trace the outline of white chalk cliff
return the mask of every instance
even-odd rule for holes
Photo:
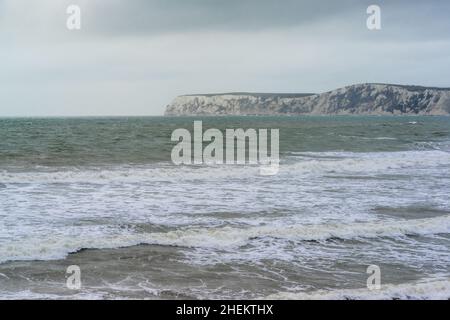
[[[382,84],[358,84],[319,94],[302,94],[238,93],[187,95],[177,97],[171,104],[167,106],[165,114],[171,116],[194,115],[271,115],[284,114],[288,115],[305,114],[362,114],[373,115],[396,114],[439,115],[450,115],[450,88],[439,88]]]

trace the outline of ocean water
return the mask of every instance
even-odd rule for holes
[[[0,299],[169,299],[184,298],[241,299],[450,299],[450,117],[418,117],[309,116],[305,117],[197,117],[75,118],[0,118]],[[249,165],[195,166],[174,166],[169,157],[175,143],[170,141],[171,132],[178,128],[193,129],[193,120],[202,120],[204,128],[278,128],[280,132],[280,172],[273,176],[260,176],[258,167]],[[82,286],[78,291],[66,288],[66,268],[71,265],[80,266]],[[370,291],[366,286],[368,265],[378,265],[381,271],[381,289]]]

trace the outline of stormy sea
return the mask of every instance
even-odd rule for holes
[[[13,118],[0,118],[0,299],[450,299],[450,117],[394,116],[224,116],[219,117]],[[177,128],[192,129],[194,120],[202,120],[204,128],[269,128],[280,129],[280,163],[278,175],[262,175],[256,165],[176,165],[171,161],[172,133]],[[367,286],[368,266],[379,266],[381,286],[371,291]],[[79,266],[81,285],[77,290],[68,286],[68,266]]]

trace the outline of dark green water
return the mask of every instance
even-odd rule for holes
[[[184,117],[177,118],[157,117],[135,118],[54,118],[0,119],[0,164],[4,166],[31,166],[35,165],[48,166],[78,166],[124,164],[144,164],[162,161],[170,161],[170,154],[173,144],[170,140],[171,132],[178,128],[185,128],[193,131],[193,120],[202,120],[204,129],[215,128],[222,130],[229,128],[280,128],[280,150],[282,155],[294,152],[304,152],[341,151],[364,152],[419,150],[438,148],[440,143],[447,143],[450,136],[450,121],[448,117],[404,117],[342,116],[338,117],[318,116],[307,117],[208,117],[204,118]]]

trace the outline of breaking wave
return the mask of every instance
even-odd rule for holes
[[[398,237],[412,235],[430,235],[450,232],[450,216],[400,221],[365,222],[346,224],[295,225],[291,226],[265,226],[244,228],[224,227],[218,227],[188,229],[165,232],[145,233],[138,233],[131,230],[116,230],[111,228],[107,230],[97,230],[91,233],[81,232],[77,235],[54,235],[43,238],[30,238],[17,241],[11,241],[0,246],[0,262],[15,260],[46,260],[61,259],[67,256],[67,254],[76,252],[82,249],[110,249],[131,246],[141,244],[149,244],[184,247],[222,249],[234,249],[247,244],[256,238],[268,237],[302,241],[320,241],[334,238],[349,239],[385,237]]]
[[[239,166],[235,165],[203,166],[174,166],[166,164],[147,166],[123,166],[108,168],[95,167],[77,168],[66,168],[55,170],[48,170],[48,168],[35,168],[31,171],[22,171],[6,170],[0,171],[0,184],[47,183],[97,183],[101,184],[118,182],[131,183],[160,181],[175,182],[200,179],[214,180],[218,179],[254,177],[260,175],[259,167],[254,165]],[[442,168],[442,166],[450,166],[450,153],[438,150],[428,151],[384,152],[370,153],[335,152],[315,152],[291,153],[286,160],[281,162],[279,176],[297,174],[301,175],[308,174],[318,175],[332,173],[395,173],[405,169],[425,169]]]
[[[382,285],[380,290],[370,290],[366,288],[354,289],[330,290],[322,290],[310,292],[283,292],[270,295],[265,299],[274,300],[391,300],[395,299],[408,300],[446,300],[450,299],[450,279],[427,279],[415,283],[401,284],[394,285],[390,284]]]

